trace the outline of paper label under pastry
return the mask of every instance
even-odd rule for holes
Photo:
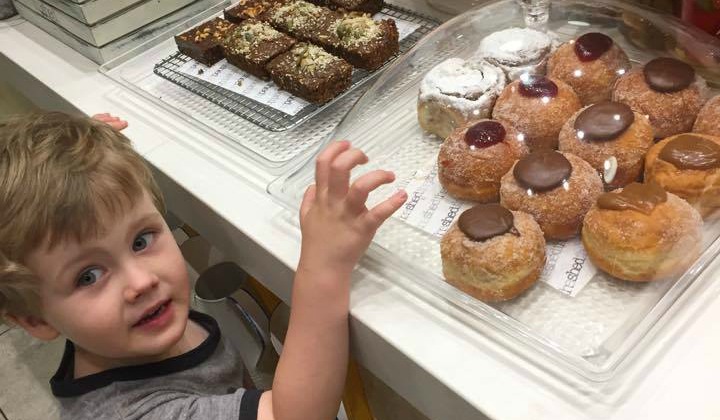
[[[191,59],[178,68],[179,72],[234,92],[289,115],[294,116],[311,103],[282,90],[271,81],[265,81],[230,64],[224,59],[211,66],[207,66]],[[421,26],[419,24],[392,17],[382,13],[374,15],[375,20],[392,18],[396,23],[400,40],[411,34]]]
[[[423,167],[415,172],[413,176],[400,182],[398,187],[405,190],[408,195],[408,201],[393,216],[440,239],[446,233],[462,212],[472,207],[473,203],[452,198],[440,184],[437,174],[437,159],[434,155]],[[540,280],[562,293],[572,297],[576,296],[582,289],[597,273],[597,269],[590,261],[579,238],[574,238],[566,241],[548,242],[546,248],[546,263]]]

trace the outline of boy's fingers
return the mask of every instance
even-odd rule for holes
[[[122,130],[125,128],[127,128],[128,124],[126,121],[119,120],[117,121],[111,121],[107,122],[112,128],[118,131]]]
[[[336,157],[330,166],[330,174],[328,182],[328,190],[329,196],[338,199],[344,198],[348,191],[351,170],[358,165],[367,163],[368,159],[364,153],[358,149],[353,148],[345,151]]]
[[[316,187],[318,191],[325,191],[328,186],[328,181],[330,174],[330,165],[338,155],[350,147],[350,143],[347,141],[336,141],[338,142],[333,142],[329,145],[320,153],[316,159],[316,172],[315,176],[316,180]]]
[[[394,195],[372,208],[366,216],[372,229],[376,229],[388,218],[404,204],[408,197],[406,192],[402,190],[395,192]]]
[[[370,192],[382,185],[390,183],[395,180],[395,174],[391,172],[383,170],[374,170],[358,178],[352,185],[347,196],[347,203],[350,208],[357,211],[364,208],[367,199]]]
[[[303,197],[300,208],[300,217],[302,221],[310,209],[315,198],[316,192],[316,185],[310,185],[306,190]]]

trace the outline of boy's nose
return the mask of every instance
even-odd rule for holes
[[[130,263],[125,270],[126,277],[124,294],[127,301],[132,302],[142,295],[156,287],[159,279],[155,272],[148,267],[138,263]]]

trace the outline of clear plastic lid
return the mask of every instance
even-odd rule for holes
[[[612,1],[529,1],[501,0],[478,7],[443,24],[388,69],[350,111],[331,138],[349,140],[368,154],[371,163],[357,170],[354,177],[378,167],[395,171],[398,181],[370,197],[377,201],[399,187],[409,191],[410,201],[379,230],[368,255],[399,270],[396,281],[412,291],[422,289],[442,298],[432,302],[465,311],[470,325],[494,327],[525,345],[520,347],[549,356],[540,359],[549,366],[565,366],[591,380],[608,380],[631,350],[642,349],[641,340],[664,319],[682,294],[696,281],[710,281],[701,273],[720,250],[718,218],[700,218],[708,212],[697,202],[694,209],[673,195],[653,201],[628,197],[634,192],[647,199],[646,191],[627,190],[620,200],[610,195],[606,200],[637,206],[633,212],[645,216],[656,208],[671,205],[682,223],[673,227],[679,238],[660,247],[663,259],[679,260],[667,270],[659,259],[641,266],[636,279],[606,267],[595,267],[579,236],[587,210],[598,212],[598,197],[642,177],[644,160],[658,138],[691,130],[700,105],[720,89],[720,41],[671,17],[627,3]],[[452,234],[458,215],[478,201],[499,202],[514,211],[516,227],[494,232],[489,241],[500,235],[543,236],[515,210],[530,214],[544,233],[546,244],[541,279],[510,300],[488,298],[478,288],[453,281],[443,237]],[[303,191],[313,181],[314,165],[312,161],[271,184],[268,191],[292,208],[298,208]],[[511,250],[495,267],[499,273],[512,269],[507,260],[522,254]],[[683,101],[681,106],[655,98],[661,93]],[[486,252],[466,244],[465,254]],[[526,261],[538,257],[529,252]]]

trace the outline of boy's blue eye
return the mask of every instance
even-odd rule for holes
[[[155,233],[150,232],[146,232],[136,237],[132,244],[132,248],[134,252],[138,252],[143,250],[149,246],[153,242]]]
[[[96,267],[84,271],[80,275],[77,280],[77,285],[82,287],[85,286],[89,286],[93,284],[102,276],[103,272],[101,268]]]

